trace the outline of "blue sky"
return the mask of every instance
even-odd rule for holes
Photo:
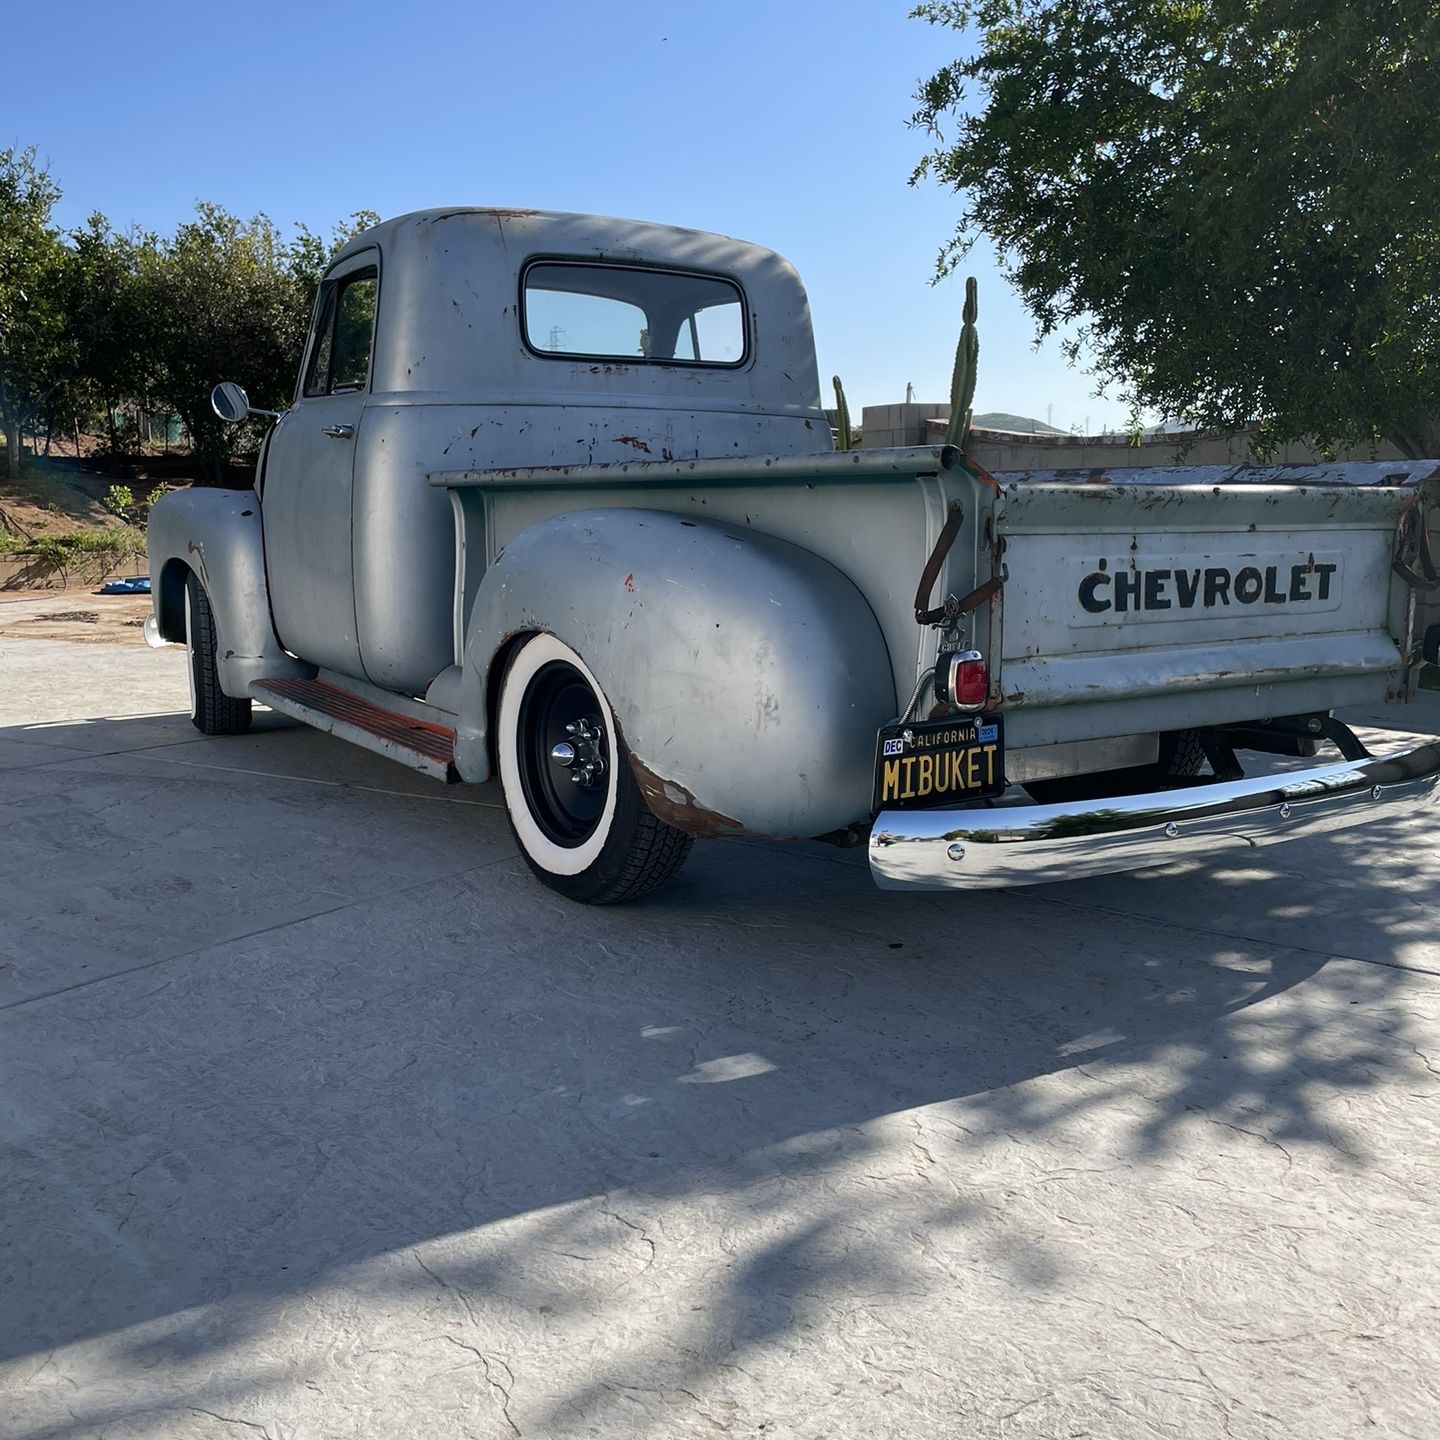
[[[734,0],[728,4],[463,4],[442,0],[334,5],[251,3],[11,3],[3,27],[12,57],[0,103],[0,146],[35,144],[65,192],[57,218],[69,226],[99,208],[118,227],[170,228],[201,199],[322,230],[360,207],[391,215],[426,206],[477,203],[610,213],[716,230],[772,246],[796,263],[809,288],[823,375],[841,374],[853,409],[902,399],[909,380],[919,399],[945,399],[960,320],[962,282],[928,283],[937,249],[954,225],[955,198],[935,187],[906,185],[925,138],[905,127],[916,82],[955,52],[960,36],[907,19],[908,0]],[[982,351],[976,409],[1025,413],[1066,428],[1122,423],[1122,405],[1093,398],[1094,381],[1067,366],[1053,344],[1036,353],[1028,320],[987,254],[968,267],[980,278]]]

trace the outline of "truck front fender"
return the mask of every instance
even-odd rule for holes
[[[210,598],[218,637],[217,670],[222,691],[233,698],[245,698],[253,680],[264,678],[310,678],[316,669],[286,654],[273,630],[266,577],[261,506],[256,491],[194,487],[163,496],[151,510],[146,531],[155,628],[163,641],[186,642],[184,592],[188,575],[195,572]]]
[[[892,667],[879,625],[858,588],[835,567],[800,546],[745,527],[636,508],[579,510],[541,521],[513,538],[479,583],[467,628],[455,760],[463,777],[481,780],[493,770],[489,728],[510,646],[527,633],[550,632],[582,656],[606,692],[646,801],[659,817],[692,835],[742,833],[812,837],[869,817],[876,730],[897,713]]]

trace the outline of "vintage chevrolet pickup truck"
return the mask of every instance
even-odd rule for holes
[[[518,845],[536,876],[561,893],[592,904],[638,898],[671,878],[695,838],[745,834],[865,843],[879,885],[978,888],[1091,875],[1350,827],[1432,802],[1440,775],[1440,745],[1373,758],[1331,711],[1406,695],[1415,586],[1433,579],[1421,500],[1435,463],[988,474],[955,447],[838,451],[822,403],[806,295],[792,267],[768,250],[711,234],[593,216],[457,208],[400,216],[350,240],[324,276],[292,406],[269,429],[252,490],[190,489],[161,499],[149,520],[153,642],[188,645],[194,725],[211,736],[245,729],[254,700],[449,782],[499,779]],[[238,384],[214,394],[223,419],[253,414]],[[1291,757],[1247,778],[1235,752]],[[1338,761],[1296,769],[1323,742],[1339,748]]]

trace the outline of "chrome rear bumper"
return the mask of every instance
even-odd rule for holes
[[[1300,771],[1080,803],[914,811],[882,811],[875,820],[869,843],[870,867],[877,885],[887,889],[981,889],[1044,883],[1155,866],[1184,858],[1215,856],[1405,816],[1434,801],[1440,788],[1440,740],[1400,753]]]

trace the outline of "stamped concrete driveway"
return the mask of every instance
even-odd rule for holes
[[[268,715],[243,739],[203,741],[187,725],[180,656],[131,648],[0,641],[0,1429],[5,1440],[156,1437],[712,1437],[1434,1437],[1439,1431],[1440,956],[1433,815],[1368,835],[1136,877],[973,897],[879,894],[856,856],[743,842],[702,845],[674,889],[634,909],[581,910],[537,888],[517,858],[492,789],[450,790]],[[1399,713],[1414,727],[1440,722],[1434,705]]]

